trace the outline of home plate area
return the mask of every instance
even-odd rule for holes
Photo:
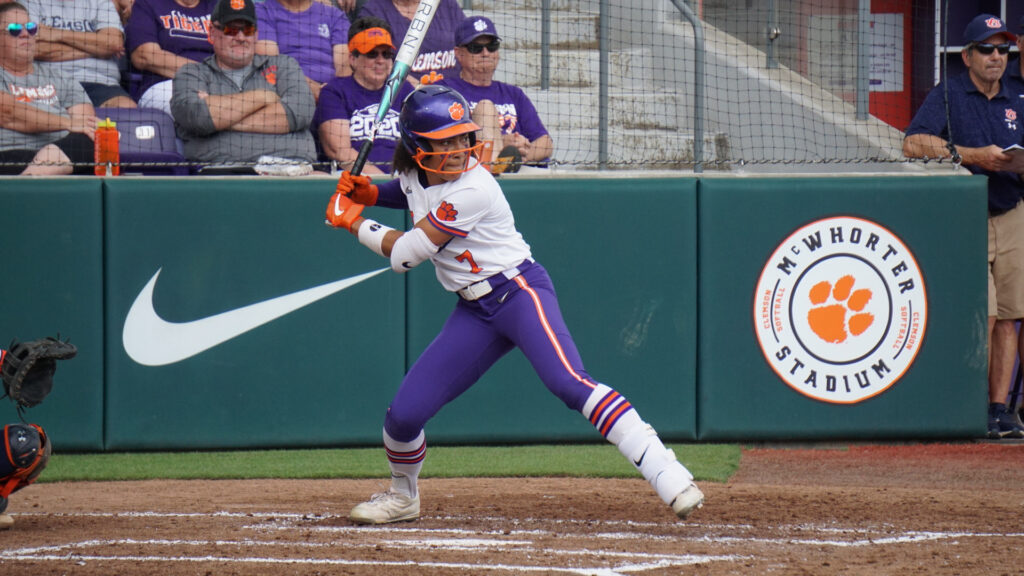
[[[1020,562],[1017,543],[1024,537],[1024,449],[968,446],[943,456],[903,450],[745,450],[739,472],[727,483],[700,483],[708,501],[687,522],[679,521],[641,479],[519,478],[475,479],[425,479],[421,484],[423,518],[415,522],[376,527],[356,526],[347,519],[348,509],[384,486],[377,480],[248,480],[40,483],[14,494],[9,510],[16,525],[0,534],[0,574],[150,575],[402,575],[552,574],[665,576],[687,574],[955,574],[1016,573]]]

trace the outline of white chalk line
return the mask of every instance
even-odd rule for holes
[[[582,550],[578,551],[528,548],[528,552],[558,555],[620,557],[631,561],[616,567],[592,567],[588,568],[542,565],[464,563],[403,560],[390,561],[335,558],[303,558],[211,556],[107,555],[81,553],[77,550],[113,546],[175,546],[208,546],[249,548],[254,547],[321,548],[337,548],[339,543],[269,542],[248,539],[235,541],[217,540],[213,541],[195,540],[142,540],[130,539],[102,540],[98,539],[62,545],[28,548],[0,552],[0,560],[53,561],[82,563],[104,561],[195,563],[209,562],[244,564],[274,564],[437,568],[459,569],[472,572],[481,570],[519,573],[528,572],[554,572],[612,576],[626,573],[720,561],[734,561],[742,558],[734,555],[709,555],[687,554],[681,555],[622,553]],[[505,543],[480,541],[478,547],[490,548]],[[346,543],[345,548],[375,548],[377,544],[352,545]],[[439,540],[431,548],[448,549]],[[451,549],[468,550],[464,542]]]
[[[498,563],[490,564],[401,560],[388,561],[335,558],[303,558],[208,556],[108,555],[78,553],[95,547],[135,545],[152,546],[204,546],[252,548],[256,547],[329,548],[340,546],[338,542],[322,543],[266,541],[254,539],[232,540],[94,540],[50,546],[0,551],[0,560],[80,562],[102,561],[159,562],[219,562],[249,564],[293,564],[359,566],[443,568],[469,571],[530,572],[543,571],[601,576],[614,576],[669,567],[711,562],[736,562],[747,557],[740,555],[715,555],[636,553],[581,549],[535,548],[532,538],[558,537],[562,542],[574,539],[625,540],[666,540],[724,545],[749,545],[753,544],[852,547],[891,545],[971,538],[1020,539],[1024,533],[907,531],[894,535],[890,526],[877,529],[805,525],[771,527],[784,532],[815,532],[834,535],[829,539],[784,537],[772,538],[706,534],[707,530],[740,531],[755,529],[750,525],[672,525],[623,521],[599,523],[635,529],[666,528],[691,528],[705,533],[698,535],[657,536],[647,533],[611,532],[568,534],[545,530],[474,530],[455,528],[429,528],[404,525],[368,527],[362,526],[310,526],[304,522],[345,518],[341,515],[304,513],[254,512],[171,513],[144,512],[26,513],[18,516],[146,518],[158,517],[267,519],[270,523],[248,524],[242,528],[258,531],[295,529],[356,534],[376,533],[384,537],[377,543],[345,543],[346,548],[374,548],[382,543],[390,547],[459,551],[484,550],[495,552],[540,553],[563,557],[599,556],[628,562],[615,567],[532,566]],[[533,522],[594,526],[595,521],[566,519],[514,519],[495,517],[444,516],[433,518],[448,521],[489,521],[506,525],[521,525]],[[858,536],[850,540],[834,539],[835,535]]]

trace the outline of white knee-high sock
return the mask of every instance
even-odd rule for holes
[[[676,458],[674,452],[664,446],[653,427],[642,420],[626,399],[608,386],[600,384],[591,394],[585,404],[582,412],[609,442],[613,443],[651,485],[666,504],[671,504],[678,494],[692,483],[692,475]]]
[[[391,438],[385,429],[383,435],[385,448],[387,455],[392,478],[391,487],[392,491],[398,492],[414,498],[418,495],[417,482],[418,476],[422,468],[426,450],[425,434],[422,430],[416,438],[409,442],[400,442]]]

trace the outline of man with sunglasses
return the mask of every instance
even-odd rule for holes
[[[27,9],[16,1],[0,5],[0,113],[0,174],[53,175],[78,173],[89,174],[93,171],[93,138],[97,124],[94,108],[81,85],[73,79],[56,75],[34,63],[38,24],[30,21]]]
[[[1017,39],[997,16],[982,14],[971,20],[964,32],[962,58],[967,70],[934,88],[928,95],[907,129],[903,147],[904,154],[910,158],[958,158],[969,171],[988,177],[988,324],[990,348],[988,438],[1024,438],[1024,429],[1014,414],[1005,411],[1015,358],[1024,350],[1024,331],[1018,336],[1014,323],[1024,317],[1024,266],[1021,261],[1024,250],[1024,185],[1019,174],[1011,170],[1011,157],[1002,150],[1008,146],[1024,144],[1024,99],[1018,82],[1004,79],[1010,45]]]
[[[485,143],[484,160],[488,160],[486,146],[491,143],[493,157],[517,156],[525,164],[545,166],[553,150],[553,142],[529,97],[517,86],[494,80],[494,75],[500,59],[501,39],[492,20],[481,16],[472,16],[463,20],[456,30],[455,41],[455,56],[461,68],[458,74],[446,77],[438,82],[455,90],[466,98],[471,108],[473,121],[482,127],[478,137]],[[505,167],[497,164],[491,167],[492,173],[500,172]]]
[[[314,143],[309,128],[315,108],[314,101],[302,70],[292,57],[285,55],[255,55],[258,32],[255,8],[252,0],[219,0],[211,15],[210,39],[215,53],[203,61],[183,66],[175,77],[171,107],[178,135],[183,140],[185,156],[190,160],[209,165],[202,173],[256,173],[257,165],[284,162],[308,169],[316,158]]]

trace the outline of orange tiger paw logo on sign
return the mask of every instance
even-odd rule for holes
[[[779,240],[771,256],[765,262],[754,293],[754,328],[765,360],[781,381],[798,393],[830,404],[856,404],[892,388],[912,366],[926,336],[929,306],[923,273],[912,251],[901,238],[877,222],[854,216],[836,216],[819,219],[801,226]]]
[[[872,297],[872,292],[867,289],[852,290],[856,282],[853,276],[847,275],[838,279],[833,287],[828,281],[819,282],[812,287],[808,297],[815,306],[808,313],[808,323],[814,333],[827,342],[836,343],[844,342],[850,334],[857,336],[864,333],[874,321],[874,315],[863,311]],[[835,303],[826,304],[831,296]],[[847,319],[847,312],[855,313]]]
[[[436,211],[436,215],[439,220],[451,222],[456,220],[458,212],[453,205],[447,202],[442,202]]]

